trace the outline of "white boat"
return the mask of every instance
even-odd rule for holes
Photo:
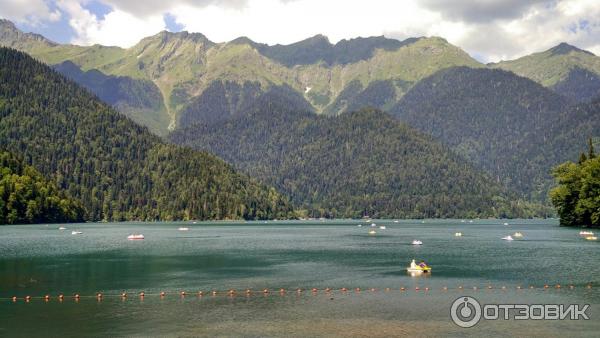
[[[362,227],[362,224],[358,224],[357,227]]]
[[[66,230],[66,227],[62,226],[57,229],[59,230]]]
[[[387,227],[383,225],[378,227],[381,228],[379,229],[385,230],[386,228]]]
[[[196,224],[197,224],[197,221],[194,221],[191,223]]]
[[[473,223],[473,220],[469,220],[469,223]]]
[[[371,227],[376,227],[376,225],[377,224],[373,223],[372,222]]]
[[[375,230],[371,230],[367,233],[370,235],[375,235],[376,233],[376,231]]]
[[[128,240],[143,240],[145,238],[143,234],[132,234],[127,237]]]
[[[519,238],[523,237],[523,234],[519,232],[517,232],[513,234],[514,237]]]
[[[421,245],[423,244],[422,241],[418,240],[413,240],[412,243],[412,245]]]
[[[594,241],[598,239],[596,236],[588,236],[584,238],[587,240],[592,240]]]
[[[83,233],[80,231],[72,231],[71,234],[74,235],[78,235]]]
[[[462,237],[462,232],[457,232],[453,235],[456,237]]]
[[[583,235],[587,235],[592,236],[595,234],[591,231],[580,231],[580,233],[578,234]]]
[[[511,237],[513,236],[507,235],[509,236],[502,237],[502,240],[511,241],[515,240]]]
[[[394,223],[399,223],[399,221],[398,220],[394,220]]]
[[[187,227],[179,227],[178,230],[181,231],[189,231],[189,228]]]
[[[507,226],[510,224],[506,222],[504,223],[502,224],[506,226]]]
[[[467,222],[463,219],[463,220],[460,221],[463,223]]]

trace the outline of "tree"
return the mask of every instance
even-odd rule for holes
[[[558,184],[550,193],[551,200],[555,207],[560,218],[560,224],[566,226],[600,226],[600,157],[595,157],[591,141],[589,142],[590,149],[587,160],[576,163],[568,162],[562,164],[553,169],[553,174]]]

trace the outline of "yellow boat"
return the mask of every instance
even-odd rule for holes
[[[431,272],[431,267],[427,265],[423,266],[423,267],[416,264],[414,259],[413,259],[409,267],[407,267],[407,271],[413,273],[427,273]]]

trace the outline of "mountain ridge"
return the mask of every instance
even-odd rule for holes
[[[316,113],[338,114],[343,111],[335,111],[335,100],[348,84],[358,80],[365,88],[373,81],[391,81],[395,92],[394,99],[401,97],[414,83],[440,69],[460,65],[479,67],[483,66],[460,49],[440,37],[410,38],[403,41],[381,37],[360,38],[344,40],[332,45],[325,37],[315,37],[292,44],[271,46],[254,42],[246,38],[241,38],[225,43],[213,43],[202,34],[184,32],[172,33],[164,31],[141,40],[131,48],[107,47],[98,45],[86,47],[70,45],[49,45],[31,42],[17,47],[52,66],[70,60],[83,71],[98,70],[108,76],[129,77],[133,79],[152,81],[160,90],[167,110],[150,112],[149,121],[140,121],[152,127],[157,115],[170,122],[163,126],[159,132],[162,136],[179,125],[181,114],[188,105],[215,81],[232,81],[241,84],[248,82],[259,82],[264,92],[270,87],[286,85],[301,94],[312,106]],[[322,47],[320,52],[311,47],[314,43]],[[0,45],[9,43],[0,39]]]

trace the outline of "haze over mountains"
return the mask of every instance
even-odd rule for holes
[[[56,44],[39,35],[20,32],[9,20],[0,21],[0,45],[22,50],[53,67],[152,132],[172,142],[216,154],[246,174],[280,190],[299,208],[308,210],[314,216],[357,217],[365,214],[390,217],[544,216],[547,209],[532,204],[547,204],[547,191],[552,185],[550,167],[566,160],[574,160],[589,138],[600,137],[600,57],[564,43],[550,49],[514,60],[485,65],[440,37],[412,38],[400,41],[383,37],[358,38],[331,44],[322,34],[290,45],[265,45],[242,37],[226,43],[215,43],[198,33],[161,33],[145,38],[129,49],[96,45],[87,47]]]

